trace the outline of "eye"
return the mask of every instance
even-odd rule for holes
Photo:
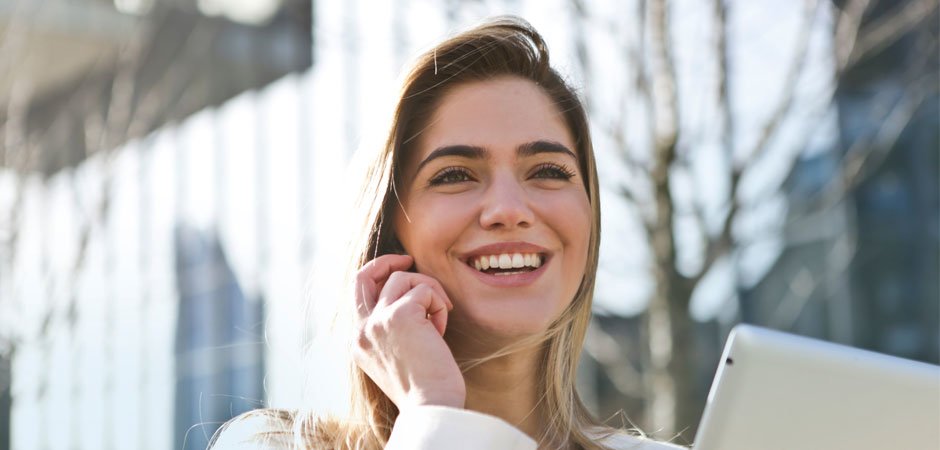
[[[439,172],[428,182],[429,186],[435,186],[439,185],[461,183],[461,182],[472,181],[472,178],[467,170],[459,167],[447,167]]]
[[[562,165],[551,163],[544,163],[537,166],[534,171],[532,177],[535,178],[543,178],[568,180],[576,175],[574,171]]]

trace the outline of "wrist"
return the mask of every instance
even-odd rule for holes
[[[464,409],[466,400],[464,392],[416,392],[409,394],[404,407],[415,406],[441,406]]]

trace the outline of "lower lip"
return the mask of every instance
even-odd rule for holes
[[[476,277],[484,283],[492,286],[501,287],[521,287],[531,284],[536,280],[544,273],[549,262],[547,258],[538,269],[532,271],[506,275],[499,275],[484,273],[464,263],[463,266],[473,273]]]

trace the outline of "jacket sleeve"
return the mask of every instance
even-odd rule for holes
[[[496,417],[468,410],[439,406],[419,406],[400,412],[393,428],[386,450],[426,450],[447,448],[454,450],[478,450],[495,449],[518,450],[536,450],[538,444],[519,429]]]

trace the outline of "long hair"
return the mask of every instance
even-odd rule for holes
[[[599,190],[593,149],[585,110],[575,91],[550,65],[548,49],[540,34],[521,18],[501,17],[455,35],[421,55],[405,78],[386,141],[368,171],[360,198],[362,238],[351,253],[350,276],[375,257],[402,251],[394,235],[392,216],[400,205],[397,192],[402,165],[445,94],[458,85],[505,76],[519,77],[533,82],[545,92],[561,114],[575,141],[579,163],[592,212],[588,257],[582,280],[572,302],[542,335],[531,337],[462,368],[467,371],[470,366],[534,345],[540,345],[542,352],[537,378],[543,397],[540,404],[550,421],[546,434],[539,438],[544,445],[562,444],[566,447],[592,449],[605,448],[596,442],[600,434],[612,434],[614,430],[604,431],[583,405],[575,389],[576,371],[590,317],[599,248],[600,230]],[[292,439],[297,447],[379,450],[387,443],[398,414],[396,406],[364,372],[351,363],[351,403],[348,417],[341,420],[320,416],[311,411],[294,417]]]

